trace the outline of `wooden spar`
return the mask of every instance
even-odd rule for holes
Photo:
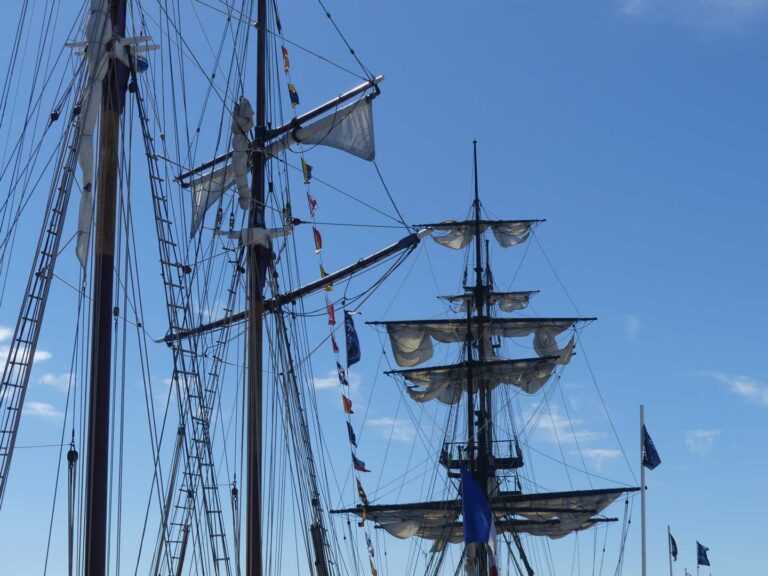
[[[290,292],[276,296],[269,300],[264,301],[264,312],[273,312],[277,306],[292,302],[322,289],[326,286],[351,275],[370,266],[395,253],[412,248],[418,244],[421,239],[431,231],[424,229],[405,237],[384,249],[360,260],[348,266]],[[234,323],[238,323],[246,319],[247,312],[243,311],[212,322],[205,324],[193,329],[171,334],[159,340],[170,345],[175,341],[225,327]]]
[[[261,491],[262,481],[263,358],[262,339],[264,306],[263,291],[267,270],[270,266],[271,255],[269,249],[258,245],[248,245],[247,250],[247,385],[246,490],[245,506],[246,510],[245,542],[246,552],[246,575],[251,576],[263,576]],[[266,71],[267,9],[266,0],[258,0],[257,17],[256,96],[255,149],[252,159],[251,203],[248,222],[250,228],[264,227],[265,160],[264,145],[266,138]]]
[[[124,106],[128,75],[128,69],[115,58],[111,58],[104,81],[100,117],[94,260],[92,300],[93,306],[91,341],[92,350],[91,354],[86,471],[85,572],[89,576],[102,576],[106,575],[108,490],[110,390],[114,279],[114,254],[119,157],[120,120]],[[112,34],[112,38],[121,38],[125,35],[126,0],[111,0],[109,6]]]
[[[277,128],[266,131],[262,147],[269,141],[274,139],[289,131],[299,127],[304,123],[326,112],[331,110],[375,85],[378,91],[378,84],[384,80],[384,76],[380,75],[359,85],[331,100],[299,116],[287,123]],[[189,186],[189,182],[184,182],[187,178],[203,172],[232,157],[232,150],[179,175],[175,179],[185,188]]]

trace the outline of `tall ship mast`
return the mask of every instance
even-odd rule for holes
[[[427,224],[436,243],[453,250],[471,250],[474,255],[473,275],[464,275],[464,294],[440,296],[461,316],[453,319],[438,319],[370,322],[385,327],[396,363],[403,368],[386,373],[405,382],[409,397],[419,403],[434,401],[455,406],[457,419],[463,410],[467,433],[464,441],[446,441],[440,450],[439,463],[456,486],[454,499],[397,504],[371,504],[366,501],[356,507],[334,511],[368,520],[397,538],[421,538],[432,542],[432,552],[439,555],[450,544],[465,544],[462,560],[469,576],[498,574],[495,552],[500,545],[509,550],[519,570],[530,576],[535,574],[520,535],[542,536],[555,539],[619,519],[607,516],[602,512],[620,496],[640,489],[629,487],[543,493],[523,493],[516,475],[525,463],[518,438],[496,438],[495,416],[506,410],[494,401],[494,391],[501,386],[514,386],[527,395],[539,392],[559,366],[568,365],[574,353],[575,339],[573,335],[561,346],[557,339],[578,325],[593,322],[596,318],[498,318],[495,311],[514,312],[525,309],[534,291],[500,292],[495,289],[488,247],[488,232],[503,249],[526,243],[538,220],[489,220],[482,217],[478,178],[477,145],[474,141],[474,181],[473,220]],[[467,542],[467,510],[462,489],[467,490],[465,474],[479,487],[481,499],[489,504],[495,527],[487,543]],[[532,337],[536,358],[504,359],[496,354],[501,339]],[[417,367],[433,359],[435,344],[460,343],[462,360],[454,364]],[[513,480],[512,489],[505,488]]]
[[[497,418],[511,412],[497,394],[510,386],[524,394],[537,394],[574,355],[576,328],[595,319],[519,317],[535,292],[498,291],[492,271],[490,241],[506,249],[527,242],[539,221],[486,219],[481,201],[475,148],[473,210],[467,220],[411,224],[376,161],[373,112],[384,78],[369,71],[331,8],[319,1],[319,16],[330,30],[317,43],[333,38],[348,61],[324,57],[289,33],[305,18],[304,6],[295,3],[282,13],[273,0],[236,2],[89,0],[72,5],[54,0],[37,11],[22,10],[8,68],[13,79],[27,32],[35,25],[60,44],[36,57],[28,101],[12,101],[9,83],[0,95],[0,130],[20,129],[0,174],[5,201],[0,208],[0,314],[15,316],[15,327],[1,330],[9,344],[0,385],[0,531],[32,516],[46,520],[32,539],[46,554],[21,552],[8,563],[9,570],[95,576],[131,571],[154,576],[249,575],[375,576],[412,570],[404,557],[388,562],[383,534],[429,542],[422,568],[429,574],[535,573],[524,537],[558,538],[614,521],[605,508],[634,487],[531,493],[523,490],[524,442],[501,431]],[[363,317],[429,237],[441,246],[468,254],[462,294],[441,296],[457,316],[447,319],[367,322],[387,334],[396,366],[385,373],[401,383],[415,407],[447,406],[445,436],[428,454],[442,468],[449,488],[445,498],[390,505],[373,488],[359,443],[369,410],[355,386],[367,337],[358,333]],[[465,542],[467,481],[491,511],[496,536],[484,543]],[[331,165],[341,177],[370,164],[378,195],[347,190],[314,163]],[[39,414],[57,424],[58,443],[41,445],[29,415]],[[531,339],[535,355],[509,360],[500,353],[503,340]],[[38,377],[34,365],[49,356],[47,341],[70,363]],[[42,473],[20,448],[53,447],[50,469]],[[53,386],[66,395],[59,408],[37,399],[37,383]],[[310,62],[327,66],[313,90],[300,86]],[[435,363],[435,349],[452,344],[461,351],[455,362]],[[25,285],[13,260],[33,249]],[[322,103],[304,109],[297,84]],[[3,124],[4,114],[16,105],[25,113]],[[321,396],[330,389],[340,397],[331,409]],[[50,477],[51,499],[40,498],[42,480]],[[328,248],[337,237],[340,257],[330,258]],[[327,88],[335,74],[348,84]]]

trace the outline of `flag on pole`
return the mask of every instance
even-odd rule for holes
[[[352,455],[353,465],[355,470],[359,472],[365,472],[367,473],[371,471],[366,468],[365,462],[359,459],[353,454]]]
[[[346,414],[353,414],[352,402],[351,399],[344,395],[342,395],[343,407],[345,415]]]
[[[352,315],[349,311],[345,311],[344,314],[346,347],[347,363],[347,368],[356,363],[361,359],[361,351],[358,336],[356,332]]]
[[[368,553],[371,558],[375,557],[375,554],[374,549],[372,543],[368,534],[366,534],[366,542],[368,550]]]
[[[320,267],[320,272],[321,278],[324,278],[329,275],[327,274],[321,262]],[[324,286],[324,290],[327,292],[333,291],[333,284],[330,282]],[[335,349],[334,352],[338,353],[338,349]]]
[[[310,214],[313,219],[315,215],[315,214],[318,204],[316,200],[311,194],[307,193],[307,197],[309,205]]]
[[[643,438],[642,465],[651,470],[655,469],[661,462],[661,460],[653,442],[644,425],[642,431]]]
[[[289,82],[288,87],[289,95],[291,103],[292,108],[296,108],[300,102],[298,93],[296,88],[294,84],[290,83]]]
[[[334,308],[332,303],[327,303],[328,324],[330,325],[334,325],[336,324],[335,317],[335,313]]]
[[[489,559],[493,572],[496,566],[495,551],[496,531],[492,511],[485,496],[473,477],[466,467],[462,466],[461,471],[462,510],[463,517],[464,539],[465,544],[478,543],[487,545],[489,549]]]
[[[697,565],[701,565],[710,566],[710,563],[708,558],[707,553],[709,549],[701,544],[697,540]]]
[[[373,558],[369,558],[370,567],[372,576],[377,576],[377,572],[373,562]]]
[[[322,252],[322,237],[319,231],[316,227],[313,227],[313,235],[315,247],[315,254]]]
[[[677,561],[678,551],[677,545],[675,540],[673,536],[669,532],[669,538],[670,552],[672,557],[674,561]]]

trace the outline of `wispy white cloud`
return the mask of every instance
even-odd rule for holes
[[[2,342],[8,340],[13,335],[13,331],[11,328],[4,326],[0,326],[0,342]]]
[[[693,429],[685,432],[685,445],[693,453],[701,456],[705,456],[709,454],[717,437],[722,433],[717,429]]]
[[[63,391],[67,391],[69,387],[70,381],[75,384],[71,373],[62,373],[58,374],[52,373],[45,373],[39,378],[39,382],[44,385]]]
[[[24,404],[24,413],[30,416],[38,417],[46,419],[51,419],[63,417],[63,414],[51,404],[43,402],[33,401],[26,401]]]
[[[768,384],[751,377],[732,375],[716,371],[702,372],[706,376],[714,380],[725,384],[731,392],[748,400],[756,404],[764,406],[768,406]]]
[[[625,315],[624,319],[625,321],[625,332],[628,339],[634,341],[638,339],[639,334],[641,326],[640,321],[638,317],[633,315]]]
[[[592,462],[596,469],[600,470],[605,463],[621,456],[621,451],[616,449],[592,448],[594,449],[582,449],[582,453],[584,457]]]
[[[722,30],[738,30],[768,15],[768,0],[616,0],[616,4],[620,13],[628,17],[641,18],[658,18],[680,22],[689,25]]]
[[[541,432],[545,441],[564,444],[588,442],[599,438],[601,434],[583,427],[583,422],[578,419],[569,419],[561,415],[554,405],[551,410],[551,417],[549,413],[544,413],[534,425],[533,429],[529,433],[529,437],[533,436],[536,432]]]
[[[38,349],[35,353],[33,361],[35,363],[47,360],[53,357],[50,352],[44,350]],[[10,351],[10,347],[6,345],[7,346],[0,346],[0,366],[4,366],[7,360]],[[20,359],[25,355],[20,351],[18,357]]]
[[[334,388],[340,385],[339,376],[336,370],[329,371],[325,377],[314,377],[313,382],[314,388],[317,390]],[[346,377],[350,387],[355,388],[360,384],[361,380],[360,374],[353,372],[347,372]]]
[[[407,421],[385,417],[368,420],[367,425],[374,427],[379,428],[382,436],[386,438],[392,438],[392,440],[403,442],[412,442],[415,436],[415,430],[411,423]]]

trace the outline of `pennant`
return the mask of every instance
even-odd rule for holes
[[[675,540],[673,536],[669,532],[669,543],[670,553],[674,561],[677,561],[678,551],[677,545]]]
[[[655,469],[661,462],[660,458],[653,442],[644,425],[642,431],[642,465],[651,470]]]
[[[332,333],[331,335],[331,340],[333,351],[336,354],[340,353],[339,352],[339,348],[336,342],[335,337]]]
[[[370,557],[369,560],[371,571],[372,576],[377,576],[377,572],[372,559]]]
[[[369,507],[369,502],[367,496],[363,488],[361,481],[357,477],[356,479],[357,489],[360,500],[363,507]]]
[[[321,262],[320,266],[320,270],[321,278],[324,278],[328,276],[328,275]],[[327,292],[333,291],[333,284],[329,282],[329,283],[324,286],[324,290]],[[335,349],[335,352],[338,353],[338,349]]]
[[[349,440],[351,445],[355,447],[357,447],[356,437],[352,426],[350,422],[348,420],[347,422],[347,428]]]
[[[322,238],[320,233],[318,229],[314,227],[313,228],[313,234],[315,246],[315,252],[316,254],[321,252],[322,248]]]
[[[345,311],[344,314],[346,348],[347,362],[347,368],[360,361],[361,357],[361,353],[359,341],[355,328],[351,312]]]
[[[298,93],[296,88],[294,84],[290,83],[289,82],[288,87],[289,95],[291,103],[292,108],[296,108],[300,102]]]
[[[337,366],[337,371],[339,380],[342,385],[348,386],[349,384],[347,380],[346,373],[343,367],[337,362],[336,364]]]
[[[370,558],[374,558],[375,556],[375,552],[372,543],[368,534],[366,532],[366,543],[368,551],[369,556]]]
[[[309,183],[312,177],[312,171],[313,167],[302,158],[301,161],[302,171],[304,179],[305,184]],[[314,213],[311,214],[314,216]]]
[[[314,218],[317,207],[317,202],[316,200],[311,194],[307,193],[307,197],[309,205],[310,214],[312,218]]]
[[[371,471],[366,468],[365,462],[357,458],[353,453],[352,455],[353,465],[355,470],[359,472],[363,472],[368,473]]]
[[[352,408],[352,403],[351,399],[344,395],[342,395],[343,407],[345,415],[346,414],[354,414],[354,412]]]
[[[710,563],[708,558],[707,553],[709,549],[701,544],[697,540],[697,565],[701,565],[710,566]]]
[[[462,465],[461,475],[462,508],[465,544],[478,543],[487,545],[489,549],[489,560],[493,570],[496,564],[495,559],[495,550],[496,530],[490,506],[484,494],[467,468]]]
[[[287,75],[290,69],[290,65],[288,52],[284,45],[281,48],[283,61],[284,71]]]
[[[330,325],[334,325],[336,324],[335,317],[335,312],[333,306],[333,304],[328,303],[327,305],[328,323]]]

